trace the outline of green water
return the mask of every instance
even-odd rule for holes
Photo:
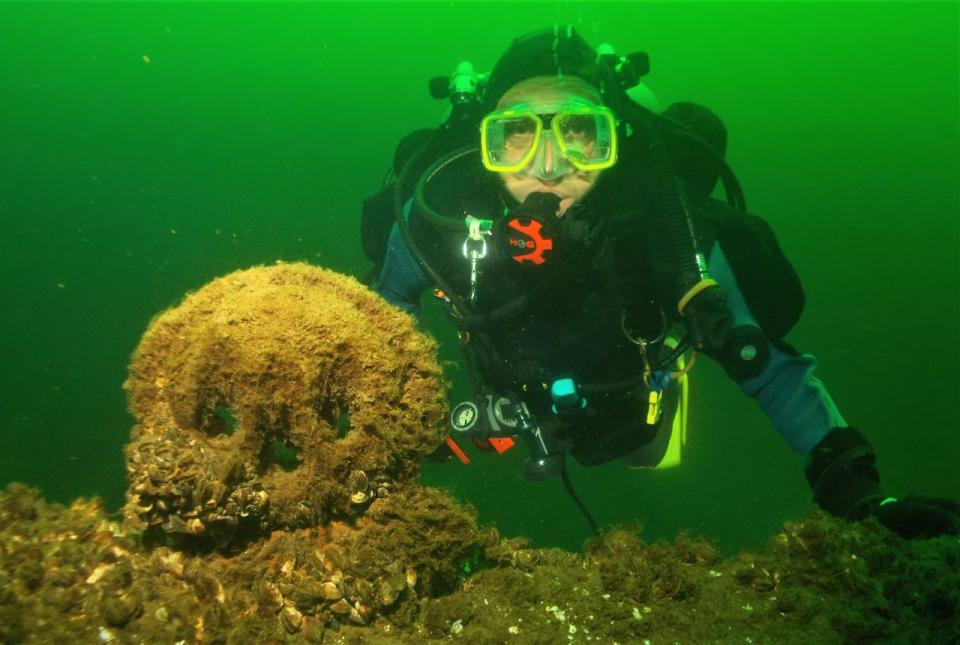
[[[258,263],[303,259],[360,277],[369,268],[358,243],[360,200],[377,189],[399,137],[411,129],[437,124],[444,108],[425,91],[428,77],[448,73],[465,57],[485,71],[514,36],[555,21],[572,22],[593,45],[607,40],[621,51],[646,50],[652,58],[651,86],[665,106],[676,99],[703,102],[723,117],[730,132],[729,158],[743,185],[752,211],[767,217],[806,284],[807,313],[788,340],[820,358],[820,373],[847,418],[875,442],[887,491],[960,497],[960,376],[960,206],[958,198],[958,3],[552,3],[146,4],[0,3],[0,366],[0,483],[17,480],[39,486],[51,500],[99,494],[112,509],[120,505],[125,484],[121,449],[131,425],[121,388],[128,358],[150,317],[217,275]],[[715,538],[726,550],[760,543],[786,519],[799,516],[810,506],[801,464],[755,406],[715,366],[703,360],[694,373],[690,443],[682,469],[638,473],[617,465],[571,470],[575,485],[600,522],[641,522],[648,537],[671,537],[683,529]],[[426,480],[452,488],[506,534],[528,534],[537,544],[577,547],[589,532],[558,482],[527,483],[519,472],[521,453],[480,457],[466,468],[456,463],[427,466]],[[450,332],[436,311],[427,311],[424,324],[447,342],[444,358],[457,359]]]

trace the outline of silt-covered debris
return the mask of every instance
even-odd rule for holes
[[[723,559],[708,542],[680,536],[673,544],[645,544],[635,530],[613,529],[578,554],[552,549],[531,549],[520,539],[500,539],[494,530],[477,531],[472,515],[458,508],[445,493],[424,489],[408,500],[394,497],[373,502],[370,513],[352,524],[335,522],[321,528],[276,531],[235,554],[197,553],[164,547],[145,548],[118,524],[109,521],[95,502],[79,499],[67,508],[44,503],[35,490],[12,484],[0,497],[0,643],[249,643],[253,642],[396,643],[448,642],[479,643],[956,643],[960,637],[960,546],[955,538],[905,542],[876,523],[852,524],[815,513],[775,535],[767,549]]]
[[[137,421],[125,453],[130,484],[124,518],[131,528],[204,540],[219,548],[241,544],[267,530],[317,526],[336,517],[358,517],[372,500],[417,479],[420,459],[436,449],[442,440],[444,396],[434,342],[414,328],[410,317],[390,306],[351,278],[304,264],[284,264],[239,271],[215,280],[153,320],[134,354],[126,384],[130,409]]]
[[[478,527],[474,513],[445,492],[419,485],[419,461],[441,443],[445,393],[433,342],[415,330],[412,320],[349,278],[305,264],[253,268],[215,280],[154,320],[134,354],[126,386],[136,423],[126,453],[130,485],[122,514],[109,518],[96,500],[78,499],[67,507],[45,503],[37,491],[14,483],[0,493],[0,643],[423,643],[761,643],[960,642],[960,546],[955,537],[907,543],[874,522],[848,523],[814,513],[772,537],[769,548],[724,559],[709,542],[682,536],[672,544],[646,544],[635,529],[611,528],[578,553],[531,548],[520,538],[501,538],[495,529]]]

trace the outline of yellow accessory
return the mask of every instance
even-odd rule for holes
[[[677,365],[679,370],[675,373],[680,391],[678,404],[672,420],[670,437],[666,451],[662,459],[654,469],[659,470],[675,467],[681,464],[683,449],[686,443],[687,435],[688,406],[689,394],[689,370],[695,360],[696,354],[694,354],[689,364],[685,365],[683,357],[678,358]]]
[[[693,287],[682,297],[678,303],[678,312],[682,315],[687,304],[697,295],[708,288],[713,286],[717,286],[719,284],[713,278],[704,278]]]

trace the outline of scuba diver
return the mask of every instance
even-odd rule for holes
[[[465,462],[464,440],[502,453],[522,437],[531,449],[523,473],[533,481],[559,476],[590,523],[594,523],[572,489],[564,463],[568,454],[587,467],[618,459],[633,467],[657,467],[684,422],[686,375],[701,353],[717,361],[746,394],[756,400],[794,452],[807,457],[805,472],[817,504],[833,515],[858,520],[872,515],[904,537],[927,537],[960,531],[960,507],[954,501],[911,496],[900,500],[882,494],[872,444],[846,421],[814,372],[817,361],[782,340],[799,318],[805,299],[799,280],[765,221],[748,214],[742,190],[724,158],[727,133],[719,117],[700,105],[678,102],[662,110],[641,79],[650,69],[646,53],[618,54],[607,44],[594,49],[571,26],[554,26],[515,39],[488,75],[478,74],[465,62],[450,76],[431,80],[431,94],[450,101],[450,112],[440,128],[413,132],[399,143],[384,189],[365,201],[362,231],[365,252],[375,263],[375,288],[388,302],[417,314],[421,293],[429,287],[459,331],[461,349],[473,380],[473,396],[452,408],[447,447]],[[721,186],[725,200],[711,197]]]

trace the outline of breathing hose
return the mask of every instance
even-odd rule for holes
[[[664,139],[653,120],[653,115],[636,104],[625,104],[623,108],[626,117],[636,129],[636,136],[646,143],[652,166],[656,189],[656,225],[657,244],[650,245],[662,293],[662,301],[676,303],[678,314],[683,317],[695,349],[721,346],[725,335],[732,323],[732,318],[725,306],[723,295],[717,284],[708,274],[705,256],[698,246],[695,228],[682,184],[671,166],[669,154]]]

